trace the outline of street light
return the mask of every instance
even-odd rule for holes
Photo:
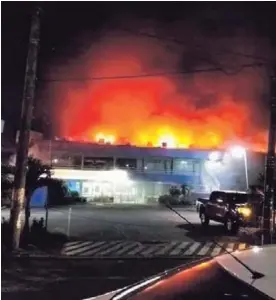
[[[229,152],[233,158],[237,158],[239,159],[243,158],[244,162],[245,171],[246,185],[246,187],[247,191],[249,187],[248,176],[248,170],[247,157],[247,153],[245,148],[241,146],[235,146],[231,148],[230,148]]]

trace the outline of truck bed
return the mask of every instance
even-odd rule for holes
[[[201,204],[205,204],[208,200],[209,202],[209,198],[197,198],[196,203],[196,210],[199,211],[199,208]]]

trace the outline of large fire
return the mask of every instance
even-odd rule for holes
[[[261,88],[256,82],[258,75],[251,70],[245,70],[235,76],[227,76],[220,73],[199,74],[175,77],[166,76],[122,79],[107,79],[75,82],[70,81],[57,84],[54,92],[55,104],[55,113],[60,135],[74,140],[116,144],[128,144],[140,146],[160,146],[190,148],[206,148],[225,147],[229,144],[240,143],[251,149],[262,151],[266,149],[266,131],[260,129],[256,122],[259,115],[255,112],[257,93]],[[108,36],[82,56],[77,59],[77,65],[64,66],[55,73],[63,77],[72,78],[103,77],[141,74],[176,69],[180,62],[181,57],[169,52],[159,44],[137,38],[130,41],[128,37],[113,38]]]

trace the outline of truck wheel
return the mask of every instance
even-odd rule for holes
[[[228,217],[225,222],[224,224],[225,228],[228,233],[236,235],[238,233],[240,225],[232,219]]]
[[[201,224],[204,226],[208,226],[210,221],[209,217],[205,215],[207,214],[203,211],[201,213],[200,211],[200,216]]]

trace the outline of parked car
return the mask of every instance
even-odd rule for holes
[[[276,254],[276,246],[268,246],[266,247],[254,247],[248,250],[236,252],[233,253],[237,259],[229,254],[224,254],[212,259],[203,260],[180,266],[176,268],[146,279],[132,285],[95,297],[85,300],[110,300],[108,299],[119,300],[127,299],[134,300],[151,300],[158,299],[162,300],[185,299],[191,299],[204,300],[209,299],[230,300],[242,300],[246,299],[255,300],[276,299],[276,262],[275,258]],[[238,258],[242,263],[237,260]]]

